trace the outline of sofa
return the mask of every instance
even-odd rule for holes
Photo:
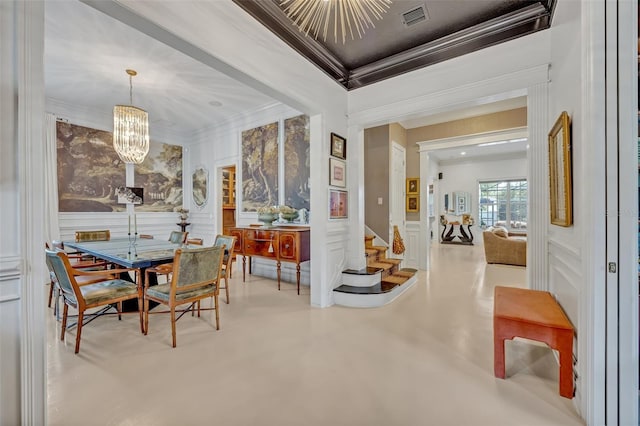
[[[527,246],[526,237],[520,236],[510,236],[506,228],[498,227],[491,227],[483,231],[483,239],[486,262],[490,264],[503,264],[521,266],[526,266],[526,248]]]

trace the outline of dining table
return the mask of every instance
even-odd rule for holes
[[[173,262],[175,251],[179,248],[189,248],[189,245],[171,242],[167,240],[119,237],[104,241],[88,241],[82,242],[64,241],[64,246],[126,268],[138,269],[140,273],[140,284],[145,285],[142,281],[146,269],[160,264]],[[124,303],[123,311],[137,311],[137,301],[126,301],[131,303]],[[157,279],[155,274],[149,274],[149,285],[157,285]],[[122,276],[120,277],[135,282],[135,278]]]

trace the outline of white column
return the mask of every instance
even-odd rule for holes
[[[529,133],[528,141],[529,145],[528,160],[528,183],[529,187],[528,196],[529,213],[528,218],[527,255],[527,282],[529,288],[548,291],[548,250],[546,244],[549,219],[548,147],[548,83],[545,82],[528,87],[527,108],[527,122]]]

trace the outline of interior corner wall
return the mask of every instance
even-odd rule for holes
[[[390,137],[388,124],[364,130],[364,177],[365,199],[365,224],[384,240],[388,239],[389,231],[389,167]],[[380,198],[382,203],[378,203]]]

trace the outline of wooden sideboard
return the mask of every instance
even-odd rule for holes
[[[255,256],[276,260],[278,287],[280,291],[281,262],[287,262],[296,263],[297,291],[300,295],[300,263],[310,260],[310,227],[285,226],[267,228],[263,227],[237,227],[229,229],[229,234],[237,237],[234,253],[242,255],[243,283],[245,279],[246,257],[249,257],[249,273],[251,273],[251,257]]]

